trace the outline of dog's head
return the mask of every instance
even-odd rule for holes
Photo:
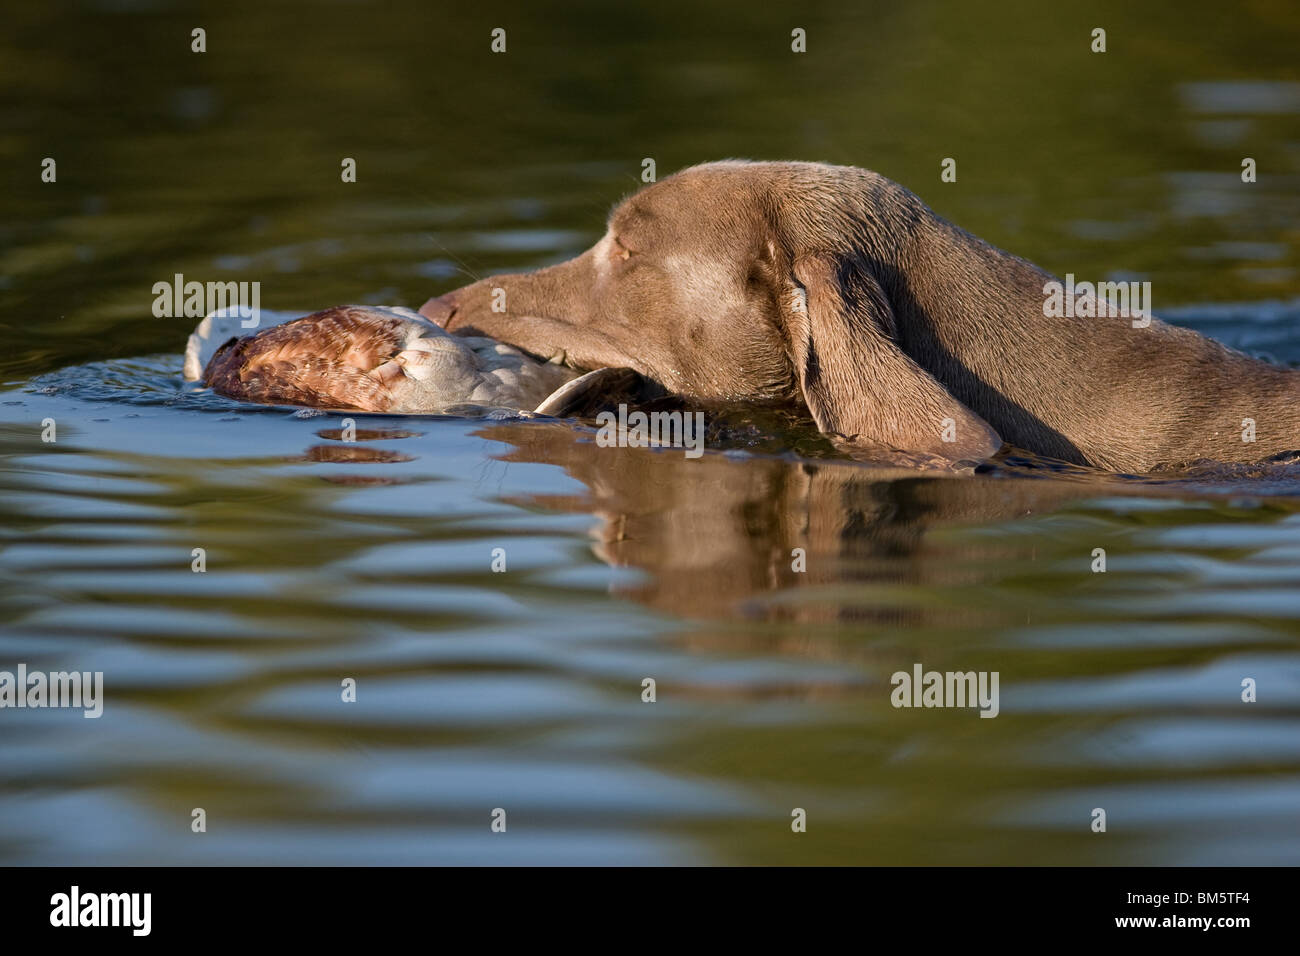
[[[529,273],[491,277],[427,302],[421,312],[448,329],[489,335],[546,358],[560,356],[576,367],[628,366],[679,394],[716,399],[802,398],[820,429],[858,447],[882,446],[955,460],[988,457],[1002,445],[996,433],[899,348],[893,305],[881,277],[881,265],[906,244],[921,205],[911,194],[868,170],[806,163],[756,163],[728,161],[690,168],[641,190],[615,207],[604,236],[590,249],[566,263]]]

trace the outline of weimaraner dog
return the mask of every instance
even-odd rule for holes
[[[853,454],[901,451],[942,462],[976,461],[993,455],[1005,444],[1070,462],[1130,473],[1203,458],[1229,462],[1254,461],[1300,448],[1300,372],[1255,360],[1186,329],[1153,320],[1139,328],[1128,316],[1061,317],[1045,307],[1050,274],[948,223],[905,188],[870,170],[814,163],[723,161],[692,167],[641,190],[615,207],[604,236],[590,249],[568,262],[529,273],[491,277],[426,302],[420,312],[448,331],[491,336],[538,356],[583,369],[630,367],[675,394],[710,400],[803,402],[819,428]],[[310,326],[298,333],[303,352],[314,348]]]

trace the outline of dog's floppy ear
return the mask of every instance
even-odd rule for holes
[[[1003,442],[990,425],[951,395],[941,384],[906,355],[893,340],[896,322],[888,297],[867,269],[840,268],[831,256],[807,255],[794,258],[793,273],[798,286],[783,307],[799,388],[820,430],[841,437],[851,446],[886,446],[891,449],[937,456],[950,461],[985,459],[998,451]]]

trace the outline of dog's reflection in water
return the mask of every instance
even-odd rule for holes
[[[651,450],[603,447],[567,426],[507,423],[484,428],[479,434],[514,446],[502,460],[554,464],[585,485],[586,493],[574,496],[533,495],[517,503],[595,515],[600,521],[593,530],[594,554],[609,565],[642,569],[649,577],[621,593],[676,616],[690,618],[745,617],[776,621],[859,620],[884,625],[941,625],[946,618],[970,619],[969,609],[872,600],[872,590],[956,586],[977,582],[984,557],[995,558],[1023,545],[967,535],[935,545],[925,539],[937,529],[1042,513],[1069,501],[1100,493],[1094,481],[970,476],[943,477],[901,469],[868,468],[851,462],[712,454],[690,461],[677,449]],[[817,595],[800,600],[801,589],[820,589]]]

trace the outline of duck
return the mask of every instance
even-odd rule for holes
[[[453,335],[410,308],[345,304],[305,315],[290,311],[259,310],[253,330],[245,326],[251,317],[235,308],[215,311],[204,318],[189,337],[184,355],[183,379],[200,384],[225,397],[249,403],[393,414],[458,414],[473,408],[559,417],[581,417],[625,399],[636,400],[646,393],[647,383],[633,369],[598,369],[586,373],[552,361],[543,361],[489,337]]]

